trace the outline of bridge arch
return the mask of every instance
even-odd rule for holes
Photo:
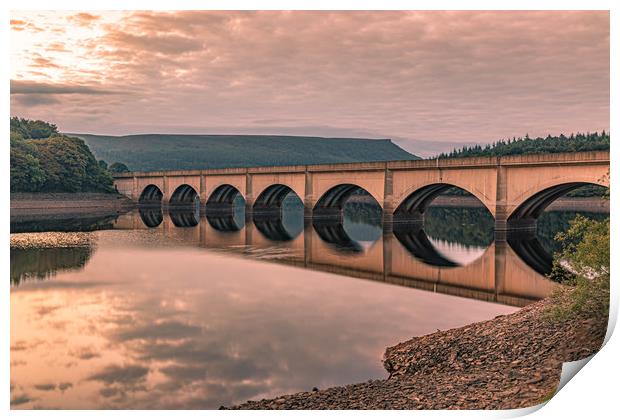
[[[458,188],[471,194],[478,199],[491,214],[495,218],[495,209],[490,207],[486,196],[475,189],[468,189],[453,183],[443,183],[432,183],[421,187],[417,186],[410,189],[404,193],[395,210],[394,215],[400,217],[404,217],[414,219],[422,219],[425,211],[433,200],[446,191],[454,187]]]
[[[139,198],[138,203],[142,205],[160,205],[163,199],[163,193],[159,187],[153,184],[148,184],[142,191]]]
[[[601,180],[594,182],[588,182],[578,181],[558,183],[550,186],[546,183],[534,190],[528,191],[527,197],[512,210],[508,218],[508,223],[517,223],[531,221],[535,221],[552,202],[571,191],[584,186],[590,185],[603,186],[608,186]]]
[[[208,198],[206,204],[207,209],[228,209],[232,207],[236,198],[239,197],[245,202],[245,199],[240,191],[234,186],[230,184],[222,184],[215,188]]]
[[[303,203],[303,200],[292,187],[284,184],[272,184],[261,191],[254,203],[254,210],[274,210],[280,209],[285,198],[291,193]]]
[[[195,205],[199,200],[199,196],[197,191],[191,186],[187,184],[182,184],[176,188],[170,198],[169,204],[173,206],[178,205],[186,205],[184,206]]]
[[[334,186],[327,190],[318,200],[314,206],[313,212],[316,214],[332,214],[330,213],[340,214],[347,199],[357,191],[362,191],[370,196],[378,206],[382,208],[382,205],[373,194],[358,185],[354,184],[343,183]]]

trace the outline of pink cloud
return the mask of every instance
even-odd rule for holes
[[[112,100],[91,105],[98,118],[88,120],[63,111],[72,107],[67,97],[54,97],[59,103],[31,107],[13,100],[12,113],[55,120],[64,131],[120,133],[166,131],[239,132],[266,131],[306,134],[353,133],[395,138],[447,141],[484,142],[512,136],[609,129],[609,12],[524,12],[210,12],[190,11],[186,12],[137,12],[127,15],[117,24],[103,24],[104,35],[94,36],[82,45],[88,51],[84,57],[103,64],[93,81],[116,91],[132,90],[122,101]],[[67,73],[84,80],[92,75]],[[88,104],[81,114],[89,112]]]

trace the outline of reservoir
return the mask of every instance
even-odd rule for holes
[[[305,220],[301,205],[286,204],[278,215],[244,216],[242,206],[227,214],[205,214],[197,210],[163,211],[159,208],[141,208],[125,214],[97,219],[11,223],[12,236],[26,246],[11,248],[11,408],[162,408],[207,409],[290,393],[387,377],[381,361],[385,348],[412,337],[461,326],[515,311],[550,294],[555,284],[543,274],[557,245],[553,239],[555,232],[565,229],[574,211],[546,212],[539,220],[538,234],[499,240],[494,237],[492,217],[482,208],[429,207],[424,224],[383,224],[378,208],[359,202],[347,203],[342,220]]]

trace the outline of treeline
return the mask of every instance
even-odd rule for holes
[[[106,162],[102,160],[97,161],[84,141],[78,138],[66,136],[58,132],[56,125],[38,120],[29,120],[12,116],[10,120],[10,192],[110,192],[114,191],[111,172],[129,170],[123,164],[115,163],[109,169]]]
[[[521,155],[545,153],[578,152],[583,151],[610,150],[610,134],[604,131],[602,132],[572,134],[568,137],[564,135],[532,138],[528,136],[502,140],[483,146],[479,145],[459,147],[448,153],[443,153],[436,157],[441,158]],[[598,197],[603,196],[606,190],[603,186],[588,185],[568,193],[568,197]],[[444,194],[449,195],[470,195],[460,189],[452,188]]]
[[[501,156],[531,154],[571,152],[602,150],[610,150],[610,138],[609,133],[604,132],[584,133],[572,134],[568,137],[563,134],[559,136],[552,136],[532,138],[527,135],[523,137],[502,140],[483,146],[479,145],[469,146],[465,146],[459,149],[455,149],[448,153],[442,153],[437,157],[442,158],[465,157],[490,156]]]

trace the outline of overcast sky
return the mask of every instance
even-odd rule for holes
[[[258,133],[391,138],[415,154],[424,147],[439,150],[456,143],[488,142],[501,138],[609,129],[609,12],[249,12],[13,12],[11,16],[11,115],[54,121],[62,131],[107,134],[164,133]]]

